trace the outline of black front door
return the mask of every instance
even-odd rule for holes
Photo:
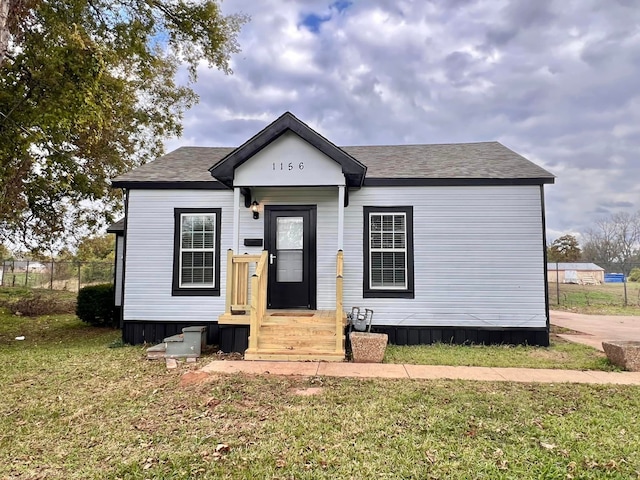
[[[265,247],[269,254],[268,308],[278,309],[297,308],[316,309],[316,206],[265,206]]]

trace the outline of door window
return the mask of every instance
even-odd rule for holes
[[[277,217],[276,247],[277,265],[276,280],[283,283],[303,281],[303,242],[304,236],[303,217]]]

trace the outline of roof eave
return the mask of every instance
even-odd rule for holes
[[[149,180],[141,181],[117,180],[112,182],[112,188],[139,189],[158,189],[162,190],[173,189],[185,189],[208,190],[227,190],[229,187],[222,183],[214,180],[212,181],[157,181]]]
[[[385,178],[379,177],[377,178],[366,178],[364,181],[364,186],[401,186],[405,187],[412,186],[464,186],[519,185],[534,185],[553,184],[556,177],[518,178],[414,178]]]

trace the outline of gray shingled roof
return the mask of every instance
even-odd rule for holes
[[[380,146],[356,146],[340,147],[367,167],[366,179],[388,178],[395,179],[403,178],[434,179],[548,179],[553,181],[553,175],[498,142],[482,142],[478,143]],[[132,182],[217,182],[211,176],[208,169],[235,149],[234,148],[212,147],[182,147],[113,180],[114,186]]]
[[[593,263],[573,263],[559,262],[557,265],[557,269],[561,271],[564,270],[587,271],[604,271],[604,269]],[[551,262],[547,264],[547,269],[550,271],[556,271],[556,262]]]
[[[119,233],[124,232],[125,224],[125,218],[123,218],[119,220],[110,225],[107,229],[108,234],[109,233]]]

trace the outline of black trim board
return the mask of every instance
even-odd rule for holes
[[[147,320],[142,321],[124,321],[122,329],[122,338],[124,343],[132,345],[161,343],[167,337],[182,333],[183,328],[194,326],[207,326],[207,331],[206,344],[218,344],[219,340],[219,330],[217,322],[166,322]]]
[[[413,230],[413,206],[387,206],[383,207],[369,206],[363,206],[363,298],[402,298],[411,299],[415,298],[414,273],[414,253]],[[407,275],[407,289],[402,290],[390,289],[374,289],[369,286],[370,270],[370,258],[369,245],[370,231],[369,214],[374,212],[389,213],[404,213],[406,218],[406,225]]]
[[[526,345],[549,346],[549,333],[546,328],[497,328],[465,327],[403,326],[380,325],[372,327],[372,331],[389,334],[389,343],[393,345],[427,345],[437,343],[444,343],[462,345],[480,344],[491,345]],[[207,344],[216,345],[225,353],[237,352],[244,353],[248,347],[249,327],[240,325],[220,325],[216,322],[163,322],[151,321],[126,321],[123,326],[123,342],[133,345],[159,343],[169,336],[181,333],[182,329],[189,326],[207,326]]]
[[[398,187],[421,186],[476,186],[531,185],[554,184],[554,178],[548,178],[545,177],[541,178],[365,178],[363,187],[376,187],[391,186]]]
[[[172,296],[220,296],[220,273],[221,269],[220,258],[221,219],[222,213],[222,208],[174,208],[174,236],[173,265]],[[181,227],[181,223],[180,219],[182,214],[199,214],[216,214],[215,251],[214,261],[215,263],[214,276],[214,288],[190,288],[180,287],[179,257],[180,253]]]
[[[545,208],[544,187],[542,184],[540,187],[541,213],[542,229],[542,238],[544,278],[545,300],[545,308],[547,323],[547,329],[550,330],[550,308],[549,293],[548,270],[547,245],[546,244],[546,215]]]
[[[398,187],[421,186],[489,186],[512,185],[534,185],[553,184],[556,179],[547,177],[535,178],[415,178],[364,178],[363,182],[356,187],[378,187],[391,186]],[[216,181],[117,181],[112,183],[112,187],[133,189],[180,190],[188,189],[193,190],[228,190],[233,186]],[[349,188],[356,186],[348,184]]]
[[[289,112],[285,113],[242,145],[233,151],[209,169],[212,176],[229,187],[233,186],[234,170],[286,132],[291,131],[340,165],[349,186],[361,186],[368,168],[346,152],[312,129]]]
[[[216,181],[115,181],[111,184],[113,188],[144,189],[153,189],[157,190],[172,189],[211,190],[228,190],[229,188],[225,185]]]
[[[427,345],[437,343],[443,343],[461,345],[470,345],[474,344],[495,345],[503,344],[508,345],[524,345],[549,346],[549,333],[547,328],[500,328],[464,327],[444,327],[422,326],[411,327],[407,326],[392,326],[378,325],[372,327],[372,331],[378,333],[386,333],[389,337],[389,344],[398,345]]]

